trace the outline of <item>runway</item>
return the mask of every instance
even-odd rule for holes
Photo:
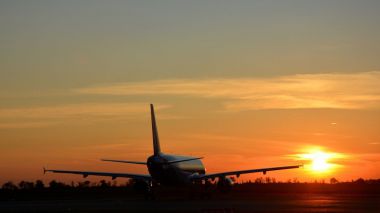
[[[379,212],[380,206],[380,195],[353,195],[331,194],[309,194],[305,193],[297,194],[290,194],[282,193],[280,194],[267,194],[242,197],[229,197],[229,195],[225,195],[217,197],[212,197],[208,199],[189,199],[163,198],[151,201],[147,201],[140,198],[92,198],[88,199],[84,198],[78,199],[65,198],[59,199],[12,201],[0,201],[0,212],[199,212],[208,213],[231,212]]]

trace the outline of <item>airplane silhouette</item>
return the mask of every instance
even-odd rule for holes
[[[234,182],[230,176],[234,176],[238,177],[242,174],[262,172],[264,174],[269,171],[281,170],[299,168],[303,166],[301,165],[286,166],[265,168],[242,170],[222,172],[218,173],[206,174],[206,170],[201,160],[204,157],[194,157],[184,156],[165,154],[161,151],[157,128],[153,104],[150,104],[153,141],[153,155],[148,158],[146,162],[121,160],[105,159],[100,159],[103,161],[146,165],[150,174],[115,173],[105,172],[84,171],[58,170],[44,169],[44,175],[46,172],[63,173],[83,175],[84,178],[91,175],[94,176],[107,176],[113,179],[118,178],[130,178],[144,183],[150,189],[155,185],[187,185],[204,181],[213,180],[218,177],[218,181],[226,185],[232,186]]]

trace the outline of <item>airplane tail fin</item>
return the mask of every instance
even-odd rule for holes
[[[159,140],[157,128],[155,117],[154,109],[153,104],[150,104],[151,114],[152,131],[153,139],[153,145],[154,155],[156,156],[160,154],[161,152],[161,150]]]

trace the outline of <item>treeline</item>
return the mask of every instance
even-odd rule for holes
[[[298,178],[289,179],[286,181],[277,181],[275,178],[271,177],[267,177],[263,178],[264,177],[260,177],[253,180],[249,180],[241,184],[248,184],[252,183],[259,184],[278,183],[296,183],[315,184],[335,184],[339,183],[354,184],[352,183],[359,184],[380,184],[380,179],[367,179],[359,178],[355,180],[347,181],[340,181],[334,177],[333,177],[328,180],[325,179],[315,180],[312,182],[302,182],[297,179]]]
[[[242,192],[249,193],[253,192],[260,193],[324,193],[357,194],[380,194],[380,179],[367,179],[367,180],[360,178],[355,180],[347,181],[342,182],[335,178],[331,178],[331,179],[327,181],[323,179],[318,181],[310,182],[301,182],[296,179],[289,180],[285,182],[277,181],[273,178],[258,178],[253,181],[244,182],[236,186],[235,190]]]
[[[38,199],[46,199],[63,198],[102,197],[106,197],[135,196],[137,191],[133,181],[128,181],[123,184],[117,184],[114,180],[113,182],[102,180],[98,182],[82,181],[84,182],[73,182],[69,184],[53,180],[46,184],[40,180],[34,182],[28,181],[22,181],[16,184],[10,181],[3,184],[0,190],[0,200],[18,200],[35,198]],[[370,179],[366,180],[361,178],[347,182],[341,182],[333,177],[328,181],[321,180],[310,183],[301,182],[296,179],[289,180],[285,182],[277,181],[273,178],[267,178],[258,178],[254,180],[235,184],[232,190],[234,193],[249,194],[276,193],[343,193],[380,194],[380,179]],[[218,192],[218,188],[215,180],[207,187],[213,191]],[[184,189],[173,189],[173,187],[168,187],[169,191],[164,192],[167,194],[179,192]],[[157,187],[161,190],[166,190],[165,187]]]
[[[36,180],[35,182],[31,181],[20,181],[19,183],[15,183],[11,181],[6,182],[1,186],[0,190],[5,191],[15,191],[42,190],[47,189],[51,190],[72,189],[99,188],[103,189],[108,188],[130,188],[134,186],[134,180],[125,181],[123,184],[119,184],[115,181],[110,181],[102,180],[98,182],[92,182],[87,180],[82,182],[76,182],[66,183],[53,180],[46,184],[41,180]],[[328,185],[332,184],[365,185],[380,185],[380,179],[364,179],[360,178],[355,180],[347,181],[342,181],[342,182],[335,178],[332,178],[327,181],[325,179],[317,180],[310,182],[301,182],[296,178],[285,181],[277,181],[275,178],[269,177],[264,178],[260,177],[253,180],[249,180],[241,183],[237,183],[234,185],[248,186],[246,185],[275,184],[281,185],[288,184],[294,185],[295,184],[319,185],[328,184]],[[216,184],[216,181],[211,183],[212,185]]]
[[[73,182],[69,184],[53,180],[46,184],[40,180],[34,182],[30,181],[22,181],[16,184],[10,181],[5,183],[1,186],[0,193],[0,200],[19,200],[42,199],[55,199],[57,198],[62,199],[69,198],[73,199],[87,197],[107,197],[128,195],[134,193],[133,184],[131,181],[124,184],[118,185],[114,182],[102,180],[98,182],[82,181],[84,182]]]
[[[115,181],[110,181],[102,180],[98,182],[92,182],[87,180],[82,182],[76,182],[66,183],[53,180],[46,184],[41,180],[34,181],[21,181],[17,184],[10,181],[7,182],[2,185],[0,191],[29,191],[48,190],[57,191],[61,190],[78,189],[106,189],[129,188],[134,188],[134,181],[130,180],[123,183],[119,184]],[[333,185],[337,184],[348,185],[369,185],[371,186],[380,185],[380,179],[364,179],[360,178],[355,180],[340,182],[337,178],[332,178],[328,181],[323,179],[312,182],[301,182],[297,179],[290,179],[286,181],[278,181],[274,178],[269,177],[265,178],[260,177],[253,180],[234,184],[237,186],[241,186],[242,187],[252,185],[276,185],[280,186],[287,185],[294,185],[298,184],[305,185]],[[212,185],[216,185],[216,181],[209,183]]]
[[[17,184],[16,184],[11,181],[6,182],[2,185],[1,190],[6,191],[14,191],[21,190],[19,191],[39,190],[43,190],[47,189],[52,190],[77,189],[92,188],[108,188],[127,187],[133,185],[132,182],[125,182],[127,183],[121,185],[117,185],[116,182],[113,182],[102,180],[98,182],[82,181],[84,182],[72,182],[69,184],[63,182],[59,182],[55,180],[50,181],[46,186],[42,180],[38,180],[34,182],[30,181],[21,181]]]

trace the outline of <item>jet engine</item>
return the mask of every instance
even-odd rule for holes
[[[228,177],[220,177],[218,178],[217,187],[218,189],[224,192],[230,191],[232,187],[234,184],[234,180],[232,178]]]
[[[144,195],[146,199],[154,199],[154,196],[152,184],[146,181],[142,180],[135,180],[133,186],[133,187],[135,191]]]

